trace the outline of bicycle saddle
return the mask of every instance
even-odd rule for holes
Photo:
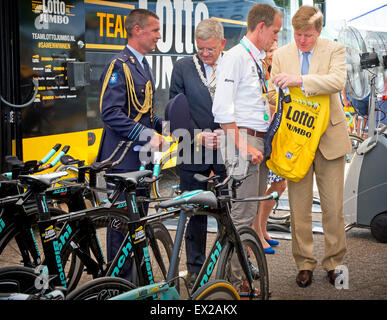
[[[54,183],[54,181],[68,174],[68,173],[64,171],[62,172],[56,172],[44,174],[36,175],[21,175],[17,178],[21,181],[22,184],[35,185],[45,186],[49,186]]]
[[[143,171],[138,171],[123,173],[113,173],[105,174],[104,176],[107,183],[110,183],[117,184],[121,182],[128,186],[130,186],[137,185],[140,179],[151,176],[154,173],[150,170],[141,170]]]
[[[217,199],[213,192],[209,191],[197,190],[185,192],[181,195],[170,200],[165,201],[155,206],[157,208],[165,209],[171,207],[178,206],[184,204],[206,205],[217,209]]]

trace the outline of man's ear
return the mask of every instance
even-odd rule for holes
[[[138,34],[141,30],[142,29],[139,25],[135,25],[132,30],[133,35],[134,34]]]
[[[265,22],[261,21],[263,22],[258,23],[256,27],[256,30],[260,32],[263,30],[264,26],[266,26]]]
[[[221,50],[222,52],[226,43],[226,39],[222,39],[221,44]]]

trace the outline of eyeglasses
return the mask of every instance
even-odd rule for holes
[[[215,52],[216,48],[198,48],[198,52],[200,53],[204,53],[202,52],[206,51],[210,54],[213,54]]]

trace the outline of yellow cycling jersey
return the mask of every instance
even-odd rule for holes
[[[298,182],[305,176],[313,161],[321,137],[327,127],[329,119],[329,95],[319,95],[310,97],[306,97],[299,87],[290,87],[290,94],[291,100],[288,104],[282,100],[278,100],[277,94],[277,109],[282,108],[282,115],[280,124],[272,140],[272,149],[270,157],[267,161],[268,168],[278,175],[291,181]]]

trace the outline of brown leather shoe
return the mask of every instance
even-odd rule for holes
[[[308,286],[312,283],[313,273],[311,270],[300,270],[296,278],[296,282],[300,288],[301,287],[304,288]]]
[[[331,270],[327,272],[327,276],[329,281],[332,285],[335,285],[336,279],[340,276],[341,276],[342,273],[339,271],[333,270]],[[343,281],[342,279],[341,281]]]

